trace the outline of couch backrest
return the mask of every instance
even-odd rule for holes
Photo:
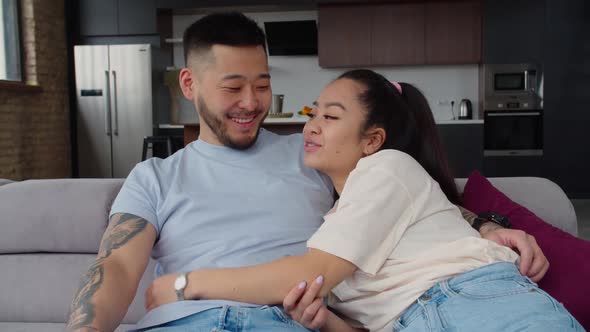
[[[575,236],[578,234],[577,225],[577,218],[572,204],[562,189],[555,183],[545,178],[533,177],[503,177],[501,178],[488,178],[489,181],[498,189],[504,193],[513,201],[525,207],[545,221]],[[462,192],[466,183],[466,179],[455,179],[460,192]]]
[[[82,275],[94,261],[103,234],[106,228],[111,205],[122,185],[124,179],[61,179],[57,180],[33,180],[9,183],[0,186],[0,279],[0,322],[47,322],[62,323],[66,322],[70,303],[77,288]],[[144,313],[144,292],[151,282],[155,264],[151,262],[146,271],[135,299],[124,320],[127,323],[135,323]]]
[[[62,323],[66,321],[70,303],[81,276],[93,262],[108,221],[108,214],[112,203],[123,183],[123,179],[61,179],[57,180],[34,180],[10,183],[0,186],[0,284],[0,322],[51,322]],[[571,233],[576,234],[576,218],[571,204],[561,189],[554,183],[546,179],[534,178],[492,178],[491,182],[516,202],[525,206],[545,220]],[[135,323],[144,313],[144,292],[153,279],[154,262],[152,261],[146,270],[133,303],[124,320],[125,323]],[[465,184],[465,179],[456,179],[461,192]]]

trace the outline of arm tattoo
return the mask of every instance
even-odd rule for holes
[[[458,206],[459,209],[464,219],[471,225],[473,225],[474,222],[477,215],[475,214],[471,211],[466,209],[461,206]]]
[[[110,256],[115,249],[119,248],[127,243],[139,233],[144,230],[147,225],[146,220],[131,214],[122,214],[117,220],[116,216],[110,223],[102,240],[97,259],[83,276],[78,290],[75,295],[70,308],[70,316],[68,324],[68,328],[75,330],[87,326],[92,323],[95,317],[95,313],[94,306],[91,302],[92,298],[101,286],[104,279],[104,259]]]
[[[82,278],[77,292],[70,307],[70,318],[67,327],[73,330],[84,327],[89,324],[94,320],[95,316],[93,305],[90,301],[92,297],[102,283],[104,271],[103,266],[103,260],[105,259],[100,258],[93,264]]]
[[[139,233],[144,230],[147,224],[146,220],[130,214],[122,214],[119,220],[114,220],[109,224],[99,250],[98,257],[101,258],[110,256],[113,250],[119,248],[125,244]]]

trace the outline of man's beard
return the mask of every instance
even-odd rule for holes
[[[223,120],[215,116],[207,107],[201,95],[197,95],[197,105],[200,115],[203,120],[212,130],[219,141],[225,146],[234,149],[241,150],[245,150],[251,147],[256,141],[259,135],[261,122],[258,123],[254,137],[250,140],[246,142],[237,142],[232,139],[229,134],[225,123]],[[220,115],[223,117],[226,115]]]

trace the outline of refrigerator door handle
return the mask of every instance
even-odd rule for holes
[[[110,90],[109,73],[107,69],[105,72],[106,84],[106,86],[105,91],[106,89],[105,100],[105,133],[107,136],[111,136],[110,115]]]
[[[113,85],[114,113],[114,135],[118,137],[118,113],[117,92],[117,82],[116,71],[114,70],[112,71],[113,81]]]

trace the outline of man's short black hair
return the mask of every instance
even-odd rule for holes
[[[266,53],[266,42],[264,33],[257,23],[240,12],[220,12],[205,16],[195,22],[185,30],[183,40],[185,61],[188,67],[188,56],[190,52],[200,53],[209,51],[214,44],[233,46],[262,46]]]

